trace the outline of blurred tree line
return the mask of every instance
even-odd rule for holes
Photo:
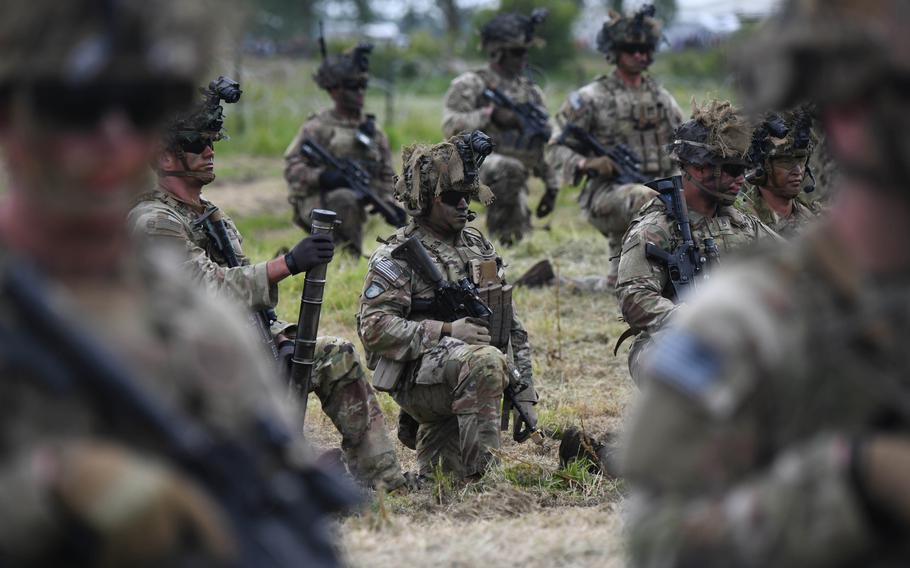
[[[546,47],[531,53],[531,64],[546,70],[559,69],[577,53],[572,28],[585,9],[596,6],[621,11],[636,9],[642,0],[509,0],[491,1],[488,7],[478,7],[476,2],[467,3],[456,0],[437,0],[431,4],[405,1],[398,5],[394,21],[402,36],[381,42],[373,56],[376,75],[418,76],[431,67],[446,67],[455,59],[480,59],[478,27],[499,11],[513,11],[528,14],[536,7],[549,8],[549,18],[538,30],[546,41]],[[354,44],[362,35],[363,26],[389,20],[390,16],[383,13],[382,7],[389,4],[368,0],[243,0],[249,12],[247,34],[250,42],[266,42],[278,52],[315,55],[319,20],[326,20],[329,33],[327,39],[333,52]],[[669,22],[676,13],[676,0],[654,0],[662,19]],[[332,31],[339,28],[347,31],[336,38]]]

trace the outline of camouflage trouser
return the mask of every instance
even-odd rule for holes
[[[316,359],[310,391],[317,395],[325,412],[342,435],[342,447],[348,467],[357,479],[366,485],[375,487],[381,484],[390,490],[406,483],[388,434],[375,393],[366,377],[358,355],[352,343],[338,337],[319,337],[316,346]]]
[[[482,473],[497,459],[489,450],[500,448],[500,420],[502,393],[509,381],[505,356],[496,348],[489,346],[472,346],[451,338],[444,338],[438,346],[425,355],[414,373],[395,393],[395,401],[420,424],[417,437],[417,453],[420,474],[428,474],[437,463],[446,471],[464,477]]]
[[[367,212],[353,191],[344,187],[326,192],[324,204],[320,195],[313,195],[304,197],[292,195],[289,200],[293,208],[293,219],[294,223],[310,232],[310,212],[316,208],[324,208],[336,212],[341,224],[335,228],[336,243],[347,243],[360,254],[362,250],[363,229],[367,219]]]
[[[626,184],[618,186],[604,185],[593,189],[589,206],[586,212],[590,223],[602,233],[608,240],[611,258],[608,276],[611,285],[615,283],[618,274],[619,260],[619,254],[622,248],[622,239],[631,222],[637,215],[641,207],[657,195],[655,191],[642,185],[636,184]]]
[[[497,239],[506,244],[520,241],[531,229],[531,212],[528,202],[529,192],[528,183],[529,173],[527,168],[517,159],[494,153],[487,157],[480,171],[480,182],[490,187],[496,199],[487,209],[487,229],[491,240]]]

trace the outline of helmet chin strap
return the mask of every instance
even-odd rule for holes
[[[721,169],[720,165],[715,165],[713,174],[710,179],[714,181],[715,188],[709,188],[707,185],[696,179],[687,171],[684,172],[684,178],[691,183],[702,192],[712,198],[720,205],[729,206],[736,202],[736,195],[721,191],[717,188],[718,180],[720,179]]]
[[[174,152],[180,160],[184,168],[183,170],[169,171],[158,169],[157,174],[163,177],[183,177],[195,179],[199,181],[204,185],[212,183],[216,177],[214,171],[191,171],[185,153],[182,148],[177,147]]]

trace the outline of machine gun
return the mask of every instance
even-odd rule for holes
[[[428,312],[441,321],[452,322],[465,317],[479,318],[489,321],[494,312],[481,300],[475,285],[466,276],[455,283],[447,281],[439,269],[434,263],[419,238],[412,236],[392,251],[392,257],[406,262],[423,278],[432,284],[434,289],[434,300],[427,302],[412,301],[412,311]],[[532,437],[536,443],[542,443],[542,435],[536,427],[536,421],[532,421],[516,399],[517,395],[530,386],[519,377],[517,370],[509,368],[513,376],[505,390],[502,420],[502,430],[508,430],[509,413],[513,408],[518,415],[518,420],[513,431],[513,438],[520,443]]]
[[[566,146],[572,150],[587,157],[594,156],[608,156],[614,164],[616,168],[615,182],[621,184],[635,183],[644,184],[650,179],[641,172],[641,160],[630,147],[624,144],[618,144],[611,148],[607,148],[592,136],[589,132],[574,124],[568,122],[564,127],[557,141],[558,144]]]
[[[694,242],[686,204],[681,176],[672,176],[647,183],[646,185],[657,192],[675,221],[682,236],[682,242],[672,251],[668,252],[652,243],[646,243],[645,249],[646,257],[658,260],[666,266],[673,291],[673,299],[676,303],[690,290],[696,286],[696,278],[710,261],[717,258],[717,247],[712,239],[706,239],[704,245],[705,251],[704,255]]]
[[[336,567],[339,563],[327,522],[330,514],[351,508],[359,500],[354,488],[318,469],[302,470],[287,463],[293,435],[266,415],[257,420],[256,442],[243,444],[222,436],[177,409],[164,404],[142,388],[129,369],[111,351],[55,309],[40,277],[25,265],[5,267],[0,286],[15,319],[15,325],[0,325],[0,359],[25,368],[51,392],[70,397],[75,391],[85,396],[103,419],[111,421],[113,427],[127,423],[147,433],[175,467],[198,482],[220,506],[232,526],[239,557],[230,565],[240,568],[287,568],[299,566]],[[54,349],[36,348],[50,344]]]
[[[531,148],[544,144],[550,139],[551,129],[548,122],[549,118],[546,112],[539,106],[528,102],[518,103],[497,89],[488,87],[483,90],[482,96],[496,106],[511,110],[519,119],[521,126],[521,135],[515,146]]]
[[[347,182],[349,188],[357,194],[358,199],[367,203],[372,207],[371,213],[379,213],[391,226],[402,227],[407,224],[407,214],[403,209],[378,197],[370,188],[371,178],[370,174],[354,161],[346,158],[340,159],[335,157],[322,146],[309,138],[304,138],[300,148],[300,154],[311,163],[333,169],[341,173]]]
[[[193,228],[202,228],[219,254],[231,268],[240,266],[240,262],[229,238],[225,221],[221,211],[215,206],[210,206],[193,224]],[[250,312],[251,323],[264,346],[272,356],[275,361],[279,361],[280,357],[278,349],[273,339],[270,329],[272,323],[278,319],[276,313],[270,308]]]

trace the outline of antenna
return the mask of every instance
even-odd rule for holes
[[[319,19],[319,39],[318,39],[321,56],[324,62],[327,58],[327,50],[325,41],[324,32],[323,21]]]

